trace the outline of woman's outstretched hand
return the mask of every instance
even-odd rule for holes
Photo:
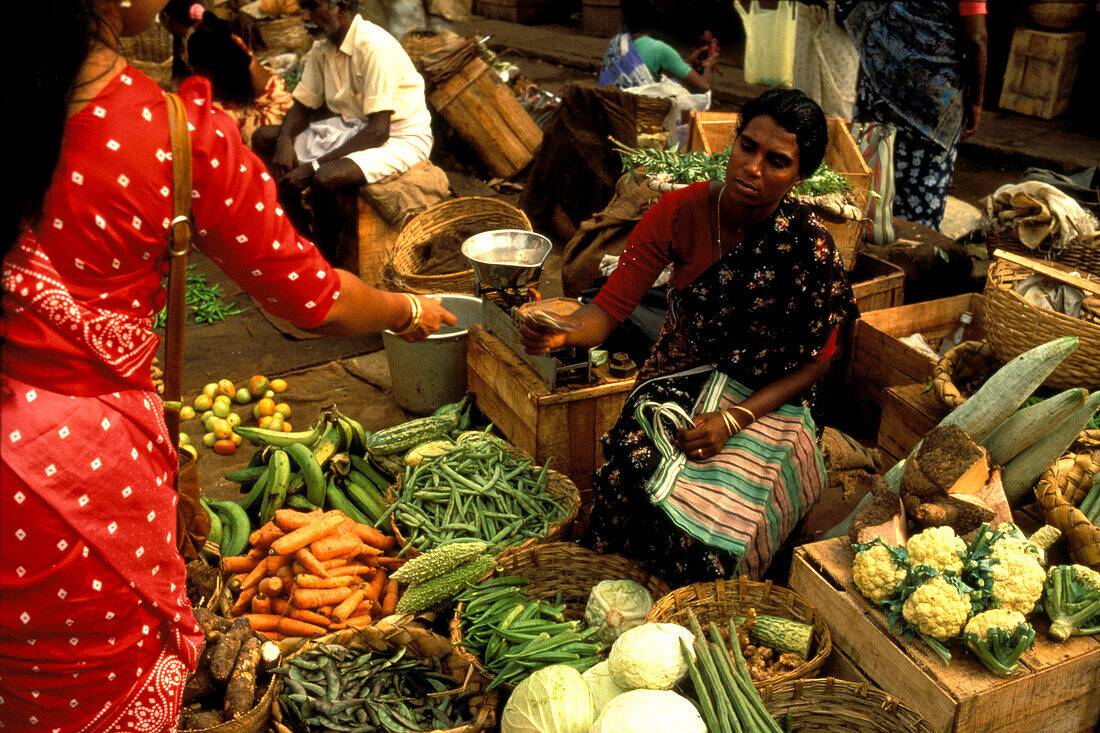
[[[520,341],[527,353],[534,355],[544,355],[564,347],[566,343],[566,331],[557,329],[544,324],[537,324],[525,319],[520,324]]]
[[[417,296],[422,309],[419,327],[407,334],[401,334],[400,338],[408,342],[420,341],[425,339],[444,325],[451,326],[456,325],[457,317],[445,309],[438,298],[430,296]]]

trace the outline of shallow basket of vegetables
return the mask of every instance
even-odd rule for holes
[[[575,622],[580,635],[588,639],[593,635],[583,631],[586,607],[593,588],[603,580],[630,580],[645,588],[655,600],[671,590],[666,582],[645,570],[639,563],[619,555],[598,553],[571,542],[552,542],[509,551],[497,556],[497,569],[481,577],[480,583],[503,577],[520,578],[526,583],[517,590],[527,599],[561,607],[561,623]],[[496,680],[497,675],[483,663],[475,644],[467,637],[473,625],[464,614],[468,606],[461,593],[450,623],[451,642],[457,655],[463,656],[489,680],[510,688],[518,681]],[[477,624],[498,626],[501,619],[480,619]],[[553,662],[548,659],[542,667]],[[547,618],[549,625],[555,620]],[[510,609],[503,609],[505,616]]]
[[[286,659],[277,672],[288,680],[272,706],[272,729],[278,733],[309,733],[336,730],[354,730],[368,733],[401,730],[410,733],[478,733],[496,727],[497,691],[485,690],[483,681],[463,656],[455,654],[448,639],[415,624],[394,625],[384,620],[370,628],[342,630],[310,641]],[[316,673],[318,680],[299,689],[290,681],[291,668],[303,680]],[[313,698],[323,690],[325,699],[310,702],[310,707],[305,709],[305,697]],[[318,664],[332,667],[331,671],[307,669]],[[453,696],[452,704],[444,706],[443,701]]]
[[[831,634],[823,618],[809,603],[789,589],[767,582],[758,582],[743,577],[733,580],[720,580],[681,587],[657,599],[646,618],[647,622],[671,623],[688,626],[688,610],[692,611],[702,624],[714,622],[724,630],[729,620],[746,617],[752,608],[756,614],[790,619],[812,627],[812,642],[809,655],[800,655],[804,661],[793,668],[776,673],[763,680],[754,681],[755,686],[773,685],[782,682],[813,677],[822,666],[832,649]]]
[[[460,445],[442,455],[426,457],[399,477],[387,493],[387,514],[397,542],[405,557],[414,557],[427,550],[461,539],[483,540],[489,544],[489,552],[495,554],[560,540],[576,518],[581,504],[579,489],[568,477],[545,466],[536,466],[530,456],[515,448],[492,441],[481,441],[470,444]]]
[[[1060,530],[1066,542],[1071,561],[1100,571],[1100,450],[1092,453],[1069,454],[1058,460],[1040,478],[1034,488],[1036,498],[1043,512],[1046,523]]]
[[[765,686],[760,692],[765,708],[781,725],[789,716],[791,733],[809,733],[813,731],[853,731],[857,733],[932,733],[936,730],[925,718],[904,703],[872,685],[842,681],[832,678],[819,678],[789,681]]]

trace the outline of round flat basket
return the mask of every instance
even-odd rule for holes
[[[484,197],[462,197],[441,202],[430,207],[408,222],[399,235],[393,249],[393,282],[403,290],[420,294],[443,292],[470,293],[475,289],[474,271],[464,262],[462,271],[441,274],[420,274],[428,264],[424,256],[425,248],[439,238],[451,237],[457,239],[459,245],[468,237],[482,232],[503,229],[532,230],[531,223],[522,211],[501,200]]]
[[[772,684],[762,688],[761,694],[765,707],[775,720],[782,722],[790,715],[792,733],[809,733],[817,731],[852,731],[858,733],[932,733],[936,730],[924,717],[904,703],[872,685],[842,681],[832,678],[819,678]]]
[[[154,22],[149,28],[137,35],[120,39],[119,44],[122,55],[136,68],[144,73],[162,86],[166,86],[171,82],[173,61],[173,37],[166,28],[158,22]]]
[[[502,553],[497,559],[497,571],[504,575],[524,577],[528,582],[524,589],[528,599],[554,602],[560,592],[565,617],[572,620],[582,620],[591,590],[602,580],[615,579],[631,580],[646,588],[655,600],[667,594],[670,588],[666,582],[644,569],[639,563],[619,555],[598,553],[571,542],[553,542]],[[463,656],[489,680],[495,676],[485,669],[474,652],[466,647],[460,618],[465,605],[460,602],[450,623],[451,642],[456,654]],[[483,580],[494,576],[495,571],[485,575]]]
[[[384,619],[374,625],[363,629],[344,629],[310,641],[287,659],[288,663],[297,655],[321,645],[336,645],[363,652],[393,653],[402,649],[419,659],[426,660],[434,656],[439,657],[442,672],[454,681],[453,693],[472,693],[467,701],[468,709],[465,722],[448,729],[424,729],[424,733],[477,733],[495,728],[498,694],[495,690],[484,691],[484,682],[472,667],[466,657],[455,653],[448,639],[416,624],[391,624]],[[287,716],[276,697],[271,706],[272,729],[279,733],[295,733],[287,723]]]
[[[581,505],[579,489],[567,476],[548,468],[546,489],[566,510],[566,515],[550,524],[546,534],[540,537],[532,537],[517,545],[503,547],[498,551],[498,555],[560,540],[576,519]],[[403,533],[399,522],[391,511],[390,524],[399,547],[405,547],[410,541]],[[394,484],[389,487],[386,497],[388,505],[393,503],[401,490],[403,477],[399,476]],[[423,551],[414,544],[405,553],[405,557],[412,559]]]
[[[965,388],[967,384],[979,383],[997,368],[998,364],[991,345],[984,341],[964,341],[951,349],[942,357],[933,369],[931,384],[932,391],[948,409],[953,410],[968,399],[960,387]]]
[[[263,45],[270,50],[282,50],[300,52],[308,51],[314,41],[306,29],[302,18],[299,14],[259,21],[255,24]]]
[[[250,710],[243,715],[215,726],[201,729],[180,728],[181,733],[185,731],[189,733],[264,733],[268,730],[272,715],[272,706],[275,702],[281,686],[281,678],[276,675],[272,675],[263,696]]]
[[[1095,475],[1100,474],[1100,450],[1090,453],[1069,454],[1060,459],[1040,477],[1034,489],[1036,498],[1043,512],[1045,522],[1061,531],[1072,561],[1100,571],[1100,527],[1094,526],[1078,507],[1090,489]]]
[[[1079,342],[1077,350],[1064,360],[1045,382],[1047,386],[1058,389],[1082,387],[1091,391],[1100,388],[1100,325],[1032,305],[1012,289],[1016,284],[1034,273],[1030,269],[1004,260],[997,260],[990,268],[984,291],[983,325],[986,336],[999,360],[1005,362],[1030,349],[1060,337],[1071,335],[1078,336]]]
[[[755,582],[743,577],[734,580],[720,580],[681,587],[658,599],[646,618],[647,622],[673,623],[688,627],[687,609],[691,609],[703,627],[713,621],[721,628],[725,627],[730,619],[745,616],[750,609],[755,609],[756,613],[777,616],[809,624],[813,627],[813,657],[795,668],[754,683],[758,688],[791,680],[813,677],[831,652],[831,634],[822,616],[800,596],[786,588],[774,585],[770,582]]]

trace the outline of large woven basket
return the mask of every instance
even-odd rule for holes
[[[1094,476],[1100,472],[1100,450],[1090,453],[1069,454],[1058,461],[1041,476],[1034,489],[1036,498],[1043,512],[1046,523],[1061,530],[1072,561],[1100,571],[1100,527],[1094,526],[1077,507],[1088,492]]]
[[[597,553],[570,542],[554,542],[519,549],[500,554],[497,559],[497,568],[503,575],[518,576],[526,579],[525,593],[529,599],[554,601],[560,592],[567,619],[582,620],[592,588],[602,580],[615,579],[633,580],[648,590],[655,600],[669,593],[668,584],[642,567],[639,563],[619,555]],[[475,654],[466,648],[460,621],[464,604],[459,603],[450,624],[451,641],[457,654],[464,655],[488,680],[493,678],[492,673],[485,671]],[[488,573],[483,579],[491,578],[494,573]]]
[[[265,733],[269,728],[272,716],[272,707],[276,702],[277,696],[281,687],[281,678],[276,675],[272,675],[269,683],[262,697],[250,710],[240,717],[209,728],[199,729],[179,729],[191,733]]]
[[[551,469],[547,469],[547,492],[555,497],[568,510],[564,517],[550,524],[546,535],[539,537],[533,537],[518,545],[506,547],[498,552],[498,557],[503,554],[553,542],[563,539],[577,517],[581,504],[580,492],[576,484],[565,475]],[[399,548],[404,547],[408,542],[392,512],[389,521]],[[387,490],[387,504],[391,504],[399,494],[403,477],[399,476],[396,482]],[[404,556],[411,559],[422,552],[414,546],[408,549]]]
[[[933,733],[937,730],[922,716],[906,704],[871,685],[843,681],[832,678],[816,678],[768,685],[761,690],[761,696],[769,713],[782,724],[789,713],[792,733],[809,733],[817,731],[852,731],[858,733]]]
[[[173,55],[173,37],[166,28],[158,22],[154,22],[148,29],[135,36],[121,38],[119,44],[122,54],[133,66],[147,75],[163,87],[169,85],[172,77]]]
[[[755,609],[756,613],[783,617],[809,624],[813,627],[814,645],[814,656],[797,667],[754,684],[761,687],[791,680],[813,677],[830,654],[832,646],[830,632],[822,616],[806,601],[789,589],[773,585],[770,581],[758,582],[742,577],[735,580],[721,580],[697,583],[679,588],[657,600],[647,616],[646,622],[673,623],[688,626],[687,610],[691,609],[704,627],[713,620],[721,629],[733,618],[745,616],[750,609]]]
[[[1063,336],[1074,335],[1080,340],[1077,350],[1061,363],[1044,384],[1059,389],[1082,387],[1091,391],[1100,388],[1100,325],[1034,306],[1013,290],[1013,286],[1034,273],[1029,268],[1004,260],[996,260],[990,268],[984,291],[983,323],[986,336],[999,360],[1005,363],[1025,351]]]
[[[1082,272],[1100,275],[1100,237],[1085,241],[1077,240],[1057,252],[1053,252],[1048,248],[1041,248],[1037,250],[1031,250],[1022,243],[1011,228],[987,232],[986,237],[986,245],[988,253],[991,258],[997,249],[1032,258],[1049,260]]]
[[[422,294],[443,292],[458,293],[473,293],[475,288],[474,270],[469,269],[447,274],[419,275],[425,264],[422,253],[423,246],[436,235],[448,232],[469,232],[468,237],[480,232],[504,229],[533,230],[525,213],[501,200],[484,197],[462,197],[441,202],[425,210],[414,218],[403,228],[394,246],[392,267],[394,284],[406,291]]]
[[[968,399],[960,390],[960,386],[976,380],[982,381],[999,366],[991,345],[986,341],[964,341],[951,349],[942,357],[933,369],[931,384],[931,390],[949,410],[953,410]]]
[[[483,691],[484,682],[471,668],[467,658],[455,653],[448,639],[420,626],[413,624],[391,624],[384,619],[373,625],[362,629],[345,629],[311,640],[299,649],[296,654],[320,644],[337,644],[354,648],[384,652],[396,651],[403,648],[410,654],[422,659],[441,654],[443,669],[455,681],[456,689],[468,690],[472,687],[477,693],[470,701],[471,723],[445,730],[434,729],[429,733],[477,733],[495,728],[498,697],[497,690]],[[295,733],[283,723],[282,711],[275,699],[271,712],[273,730],[277,733]]]
[[[261,40],[266,48],[270,50],[283,50],[293,52],[307,52],[313,43],[313,39],[309,34],[300,15],[282,17],[259,21],[256,25]]]

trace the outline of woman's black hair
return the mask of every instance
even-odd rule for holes
[[[190,15],[191,7],[196,4],[200,0],[169,0],[160,12],[183,27],[191,27],[195,22]]]
[[[741,109],[740,118],[735,137],[740,135],[751,120],[762,115],[768,115],[789,132],[795,135],[799,149],[799,175],[806,178],[815,172],[823,160],[828,141],[826,117],[819,105],[802,91],[797,89],[778,88],[769,90],[745,104]]]
[[[207,11],[200,24],[190,34],[187,41],[187,60],[192,73],[209,79],[212,85],[214,98],[219,101],[244,106],[250,105],[256,98],[249,69],[252,59],[248,51],[235,40],[228,22]]]
[[[621,0],[620,5],[623,21],[623,25],[628,32],[635,33],[643,33],[651,31],[658,27],[658,13],[652,0]]]
[[[3,239],[1,256],[13,247],[21,231],[36,223],[42,212],[43,200],[59,160],[68,106],[74,95],[74,84],[99,32],[101,21],[92,9],[92,0],[70,0],[62,12],[51,13],[50,23],[43,23],[40,15],[41,9],[25,3],[13,3],[10,12],[28,14],[25,18],[8,19],[21,33],[40,26],[47,34],[37,39],[24,38],[25,43],[16,44],[21,50],[18,56],[10,55],[5,64],[4,94],[10,99],[29,102],[31,112],[24,112],[17,127],[15,114],[8,114],[6,139],[11,143],[7,150],[9,170],[18,171],[19,181],[7,194],[10,205],[4,205],[2,215]]]

